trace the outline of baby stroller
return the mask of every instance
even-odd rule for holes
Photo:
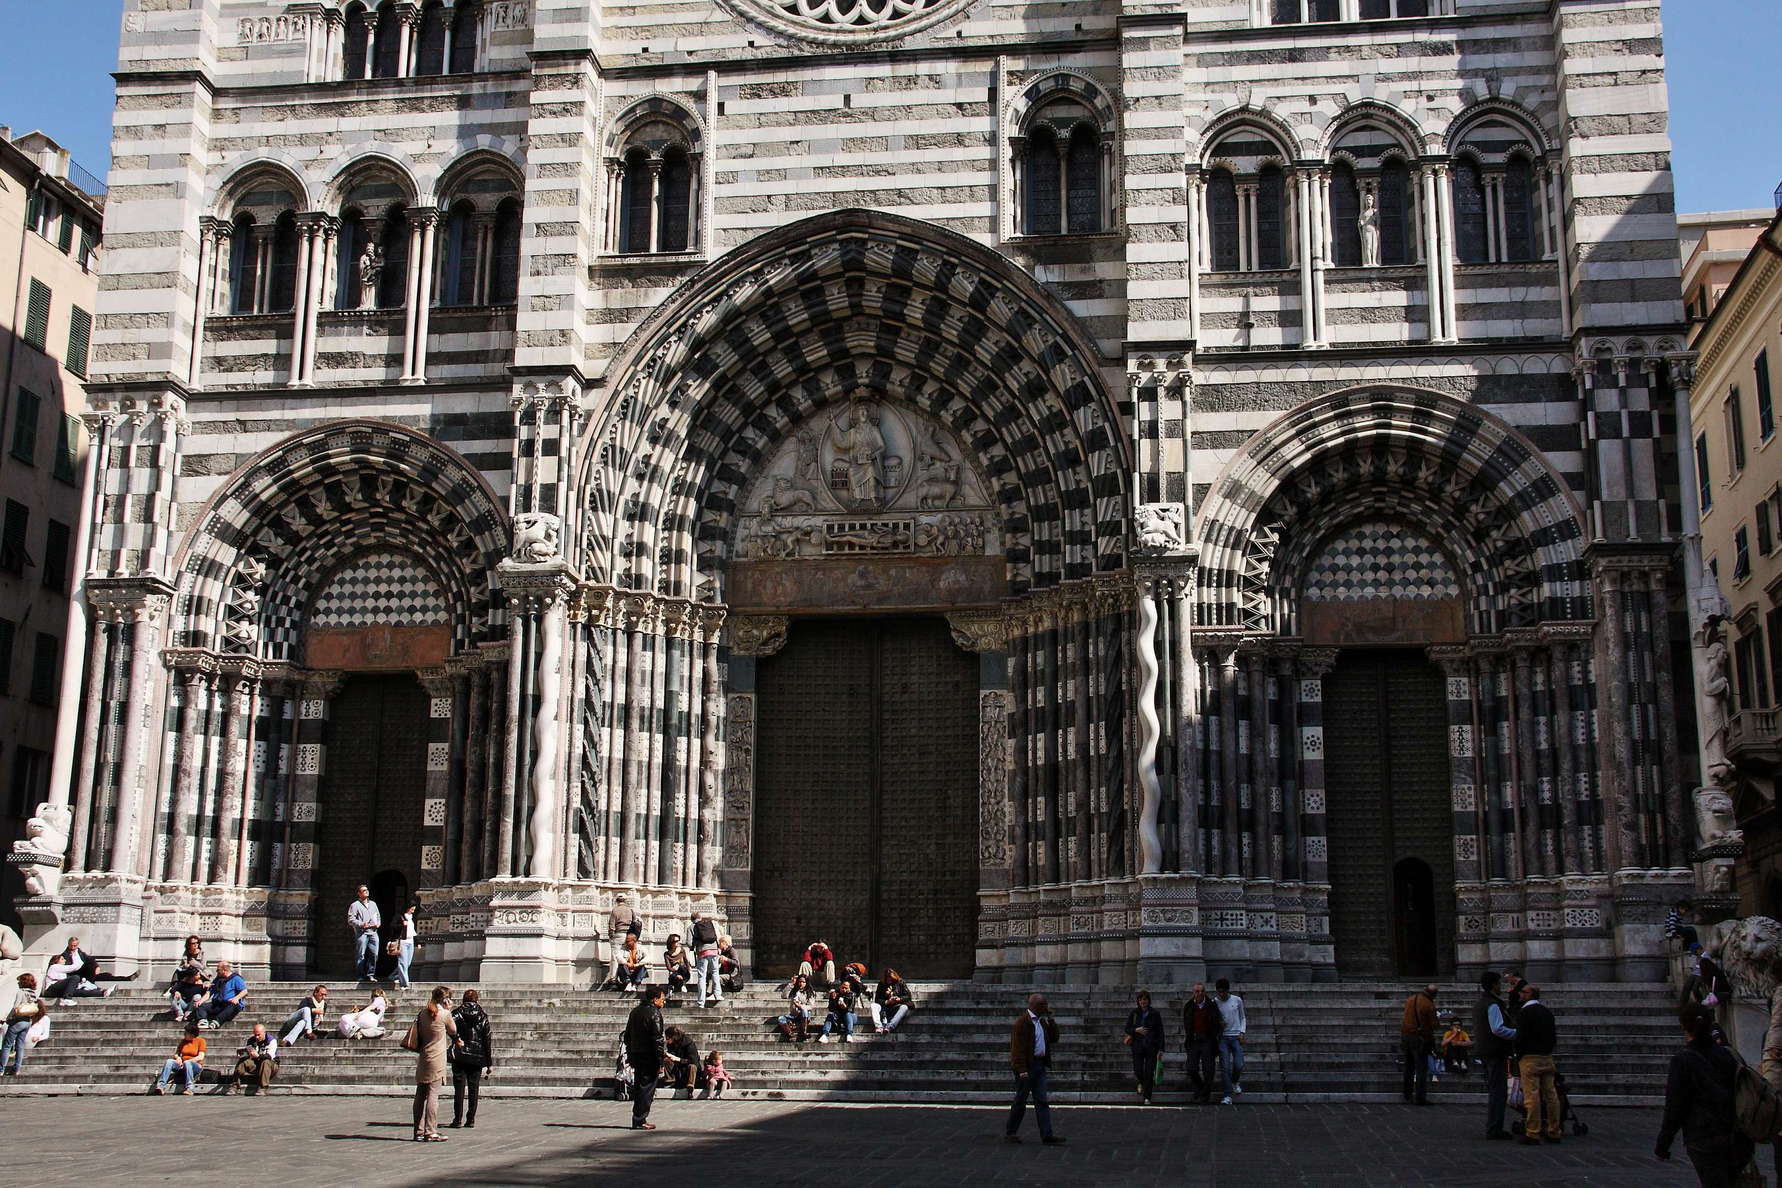
[[[1560,1129],[1565,1129],[1569,1123],[1572,1135],[1581,1137],[1589,1133],[1589,1127],[1578,1115],[1570,1099],[1564,1074],[1558,1071],[1555,1075],[1555,1086],[1560,1106]],[[1513,1095],[1511,1108],[1523,1115],[1523,1119],[1511,1122],[1510,1131],[1518,1136],[1525,1134],[1526,1098],[1519,1092]]]
[[[628,1100],[632,1098],[635,1081],[635,1072],[629,1062],[624,1037],[621,1033],[616,1056],[614,1074],[614,1100]]]

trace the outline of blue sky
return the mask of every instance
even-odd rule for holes
[[[1682,211],[1766,207],[1782,175],[1782,105],[1773,65],[1777,46],[1782,44],[1782,4],[1775,0],[1664,0],[1678,208]],[[20,131],[40,127],[69,146],[83,165],[102,175],[108,163],[112,79],[122,0],[0,0],[0,27],[8,33],[0,53],[0,121]]]

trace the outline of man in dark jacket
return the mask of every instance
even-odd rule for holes
[[[1164,1049],[1165,1039],[1161,1014],[1153,1008],[1151,996],[1148,991],[1140,990],[1137,995],[1134,1008],[1130,1011],[1124,1028],[1125,1042],[1130,1045],[1137,1092],[1143,1104],[1152,1104],[1157,1059]]]
[[[630,1014],[624,1035],[627,1058],[634,1072],[632,1128],[651,1130],[657,1128],[647,1120],[658,1080],[664,1064],[667,1050],[664,1026],[661,1012],[667,993],[665,985],[655,985],[648,989],[643,1000]]]
[[[1430,1058],[1435,1042],[1438,1019],[1434,1000],[1438,990],[1437,985],[1431,984],[1406,999],[1401,1022],[1401,1057],[1403,1061],[1402,1094],[1404,1101],[1427,1106]]]
[[[492,1070],[492,1037],[489,1017],[480,1005],[478,990],[472,988],[464,990],[462,1001],[453,1013],[460,1043],[447,1051],[452,1067],[454,1090],[453,1119],[448,1126],[474,1128],[478,1105],[480,1080]]]
[[[1206,994],[1204,984],[1195,983],[1191,997],[1183,1007],[1183,1022],[1192,1096],[1197,1104],[1209,1104],[1215,1080],[1216,1055],[1223,1030],[1223,1016],[1216,1001]]]
[[[1061,1144],[1066,1141],[1052,1132],[1047,1086],[1049,1073],[1058,1038],[1058,1028],[1044,994],[1029,994],[1026,1010],[1013,1022],[1010,1035],[1010,1062],[1016,1083],[1015,1096],[1005,1134],[1005,1142],[1020,1143],[1019,1130],[1029,1096],[1031,1095],[1042,1143],[1049,1145]]]
[[[1675,1135],[1682,1131],[1686,1151],[1702,1185],[1712,1188],[1730,1188],[1752,1158],[1755,1145],[1739,1131],[1736,1123],[1734,1086],[1739,1062],[1730,1049],[1716,1041],[1716,1023],[1711,1012],[1699,1006],[1687,1006],[1679,1014],[1688,1043],[1672,1057],[1668,1072],[1664,1115],[1654,1153],[1659,1160],[1668,1160]]]
[[[1556,1022],[1552,1013],[1540,1000],[1540,989],[1524,981],[1519,991],[1523,1004],[1518,1015],[1514,1048],[1526,1104],[1526,1121],[1522,1143],[1538,1146],[1542,1139],[1555,1144],[1561,1142],[1561,1107],[1557,1090],[1554,1054],[1557,1041]]]
[[[1488,971],[1481,976],[1481,993],[1475,1004],[1474,1021],[1475,1055],[1484,1065],[1488,1096],[1487,1139],[1505,1140],[1511,1137],[1505,1127],[1507,1095],[1508,1061],[1517,1032],[1509,1023],[1504,1004],[1497,995],[1502,978],[1497,971]]]
[[[691,1037],[678,1027],[668,1027],[665,1032],[665,1078],[673,1091],[684,1088],[690,1091],[698,1087],[700,1064],[698,1047]]]

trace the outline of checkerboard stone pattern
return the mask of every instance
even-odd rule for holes
[[[438,582],[411,556],[385,550],[357,556],[334,574],[314,602],[307,622],[311,628],[352,628],[370,626],[428,626],[450,622],[450,611]]]
[[[1462,591],[1445,554],[1435,544],[1403,527],[1381,520],[1352,525],[1331,537],[1308,570],[1301,597],[1314,601],[1357,601],[1388,598],[1411,601],[1434,601],[1460,597]]]

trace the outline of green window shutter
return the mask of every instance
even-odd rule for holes
[[[26,226],[32,229],[37,229],[43,205],[43,196],[41,190],[34,188],[29,195],[26,216]]]
[[[14,458],[29,465],[35,465],[35,451],[41,402],[39,397],[27,389],[19,388],[14,415],[11,453]]]
[[[80,439],[80,424],[78,418],[71,415],[64,415],[59,426],[56,453],[53,463],[53,478],[73,485],[78,479],[78,459],[77,452]]]
[[[84,379],[88,371],[92,318],[88,312],[78,307],[72,307],[70,315],[69,336],[65,364],[70,371]]]
[[[92,266],[92,258],[97,245],[97,240],[94,228],[90,224],[82,223],[78,260],[83,269],[90,270]]]
[[[39,350],[45,350],[51,307],[51,291],[48,286],[34,279],[30,282],[24,338],[26,342]]]
[[[68,588],[68,568],[71,549],[71,526],[51,518],[46,535],[42,582],[44,588],[64,593]]]
[[[5,502],[4,520],[0,527],[0,570],[17,575],[22,574],[26,561],[26,543],[29,525],[29,508],[8,498]]]
[[[72,250],[77,219],[65,212],[61,221],[57,247],[64,253],[68,253]]]
[[[0,696],[10,692],[10,680],[16,631],[16,623],[7,619],[0,619]]]
[[[60,639],[46,632],[38,632],[35,640],[29,698],[34,703],[41,705],[53,704],[56,698],[60,660]]]

